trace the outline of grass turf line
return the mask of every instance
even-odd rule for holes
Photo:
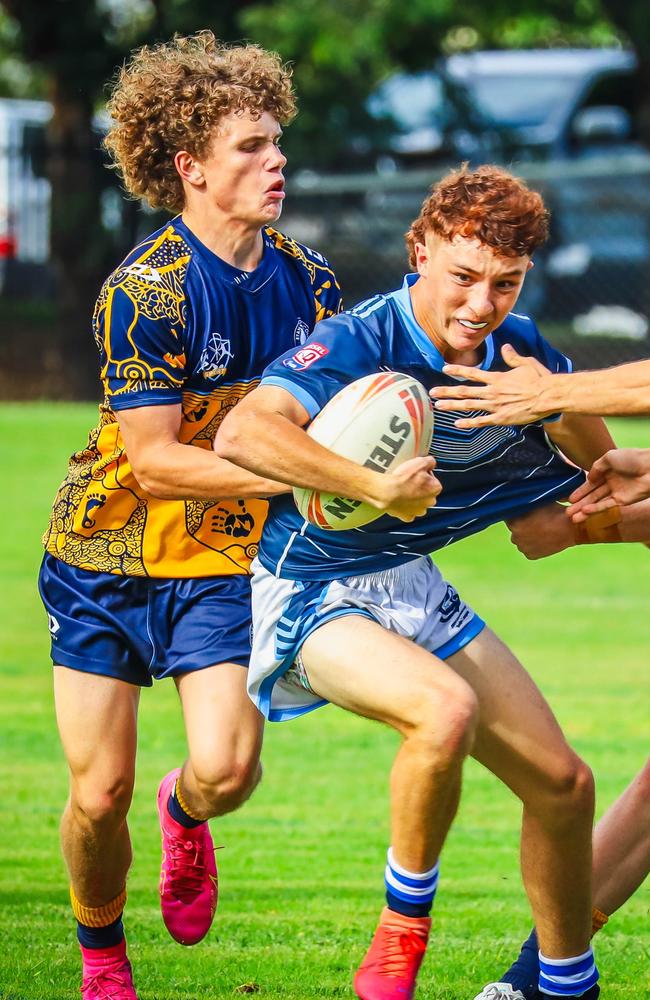
[[[267,727],[264,781],[250,802],[239,812],[213,824],[216,843],[227,845],[219,854],[221,898],[214,927],[205,943],[183,950],[166,935],[157,907],[159,846],[154,794],[160,777],[184,758],[184,736],[173,684],[163,683],[143,693],[137,783],[130,819],[135,855],[125,919],[140,1000],[209,1000],[237,996],[237,987],[254,983],[268,1000],[351,997],[351,976],[368,943],[383,900],[382,872],[388,836],[387,784],[396,738],[387,730],[329,707],[299,721]],[[42,529],[68,454],[83,443],[96,411],[84,405],[25,404],[0,406],[5,478],[1,499],[0,558],[4,612],[0,622],[0,743],[5,831],[0,847],[0,997],[4,1000],[62,1000],[78,996],[79,963],[58,840],[58,822],[67,787],[66,771],[54,724],[46,626],[35,585]],[[521,657],[546,694],[573,743],[595,769],[600,813],[622,790],[647,756],[648,634],[647,615],[650,553],[641,546],[585,547],[528,564],[508,542],[506,530],[499,525],[440,554],[442,571]],[[431,948],[420,978],[419,1000],[464,1000],[504,969],[529,927],[529,913],[518,874],[517,853],[519,812],[516,802],[492,777],[470,761],[460,810],[444,854]],[[650,994],[648,909],[648,888],[641,890],[595,940],[606,1000],[634,1000]],[[612,421],[615,437],[622,445],[650,444],[650,421]]]

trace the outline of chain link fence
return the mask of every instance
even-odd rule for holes
[[[650,155],[635,151],[624,157],[600,157],[575,163],[517,164],[512,169],[543,194],[551,212],[551,234],[547,245],[536,255],[535,266],[528,276],[517,309],[532,314],[549,340],[572,356],[576,367],[601,367],[650,356]],[[443,172],[410,171],[386,175],[323,176],[308,172],[297,175],[290,185],[281,229],[325,254],[338,274],[347,307],[377,292],[398,287],[408,266],[403,236],[431,186]]]
[[[635,148],[623,156],[598,156],[575,163],[514,164],[513,169],[543,194],[552,212],[551,235],[547,246],[537,254],[517,309],[532,314],[549,340],[572,357],[576,368],[602,367],[650,356],[650,155]],[[32,123],[22,136],[0,145],[0,339],[3,361],[0,367],[0,395],[9,398],[95,396],[95,359],[89,331],[90,306],[81,300],[71,311],[72,323],[59,317],[57,299],[61,284],[50,261],[50,187],[41,170],[36,137],[42,136],[42,122]],[[337,273],[348,308],[371,295],[399,286],[407,266],[403,236],[431,186],[443,171],[404,170],[389,174],[322,175],[304,170],[289,181],[286,207],[280,225],[283,231],[328,256]],[[137,240],[164,222],[123,199],[112,176],[103,190],[94,236],[111,241],[106,258],[117,262]],[[24,366],[25,350],[40,363],[28,372]],[[90,253],[93,234],[88,232],[80,252]],[[86,358],[84,372],[73,381],[75,364],[80,369],[82,356]],[[102,265],[96,288],[110,267]],[[97,157],[97,170],[108,175]]]

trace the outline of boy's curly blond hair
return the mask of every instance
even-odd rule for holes
[[[182,183],[174,164],[174,154],[183,149],[198,157],[205,156],[219,122],[231,112],[243,112],[257,118],[267,111],[282,124],[288,124],[296,114],[296,104],[291,83],[291,72],[278,55],[253,44],[230,46],[219,43],[211,31],[205,30],[186,37],[177,35],[169,42],[137,49],[118,73],[107,105],[112,121],[104,142],[129,193],[135,197],[144,198],[152,208],[164,208],[172,212],[180,211],[184,203]]]

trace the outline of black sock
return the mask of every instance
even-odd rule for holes
[[[409,917],[428,917],[432,911],[433,900],[421,903],[414,903],[401,900],[387,889],[386,898],[388,908],[393,911]]]
[[[198,827],[204,821],[193,818],[184,810],[177,797],[177,784],[175,783],[173,792],[170,796],[167,804],[167,808],[170,815],[175,821],[186,828],[191,829]]]
[[[539,948],[535,929],[534,927],[529,936],[523,944],[518,958],[503,976],[500,981],[510,983],[514,988],[519,990],[527,997],[532,997],[537,993],[539,977]]]
[[[124,937],[124,931],[121,913],[118,918],[109,925],[102,927],[90,927],[77,922],[77,937],[79,942],[83,947],[91,949],[99,949],[112,947],[120,944]]]

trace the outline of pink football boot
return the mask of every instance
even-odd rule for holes
[[[171,936],[182,945],[193,945],[205,937],[212,923],[217,904],[218,882],[213,842],[207,821],[194,828],[187,828],[176,822],[169,813],[167,805],[181,770],[176,768],[162,780],[158,792],[158,808],[162,837],[162,860],[160,882],[160,895],[163,920]]]
[[[83,966],[83,979],[81,989],[82,1000],[138,1000],[133,983],[131,967],[126,954],[126,943],[124,939],[120,944],[112,947],[97,949],[81,947]]]

